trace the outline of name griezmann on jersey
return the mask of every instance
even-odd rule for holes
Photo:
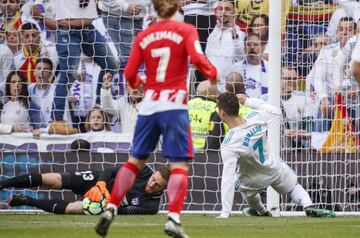
[[[140,47],[143,49],[144,49],[150,44],[153,42],[164,39],[167,39],[172,41],[176,43],[176,44],[180,44],[182,42],[183,38],[183,37],[176,33],[171,31],[158,31],[156,32],[150,33],[150,34],[142,39],[140,43]]]

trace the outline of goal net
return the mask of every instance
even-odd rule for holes
[[[28,173],[61,173],[69,171],[103,170],[125,162],[131,149],[132,134],[136,117],[135,105],[141,98],[137,92],[131,92],[127,89],[123,72],[134,36],[150,23],[147,17],[153,14],[148,5],[141,7],[141,13],[135,17],[119,17],[100,6],[99,17],[88,27],[102,38],[101,42],[93,42],[83,34],[80,42],[68,42],[82,29],[69,27],[54,28],[47,23],[55,17],[55,1],[22,1],[8,21],[4,19],[0,29],[0,96],[1,106],[0,129],[0,180]],[[326,208],[345,214],[359,214],[360,204],[360,171],[358,151],[359,92],[358,84],[352,74],[351,54],[356,44],[358,29],[356,24],[360,16],[360,2],[351,0],[284,0],[278,14],[282,14],[281,52],[277,54],[281,60],[280,103],[283,114],[280,124],[280,155],[298,175],[298,181],[309,193],[316,207]],[[248,96],[267,100],[269,82],[269,16],[269,0],[204,1],[185,1],[177,17],[197,27],[204,53],[219,70],[221,78],[218,91],[245,92]],[[219,147],[213,148],[206,147],[199,149],[190,166],[189,187],[184,212],[216,213],[221,210],[221,186],[222,164]],[[9,208],[7,201],[11,194],[22,193],[35,198],[46,199],[58,198],[73,201],[81,197],[66,190],[36,188],[27,189],[6,188],[0,191],[0,211],[27,210],[32,207]],[[69,135],[49,134],[49,121],[52,117],[55,93],[59,84],[68,89],[63,95],[63,118],[70,128],[74,128],[80,132]],[[109,84],[104,86],[102,68],[111,70],[111,62],[102,62],[99,58],[107,58],[110,54],[115,56],[117,69]],[[188,76],[190,99],[197,95],[196,87],[204,77],[190,66]],[[14,69],[21,71],[26,79],[17,95],[12,93],[13,81],[9,74]],[[280,196],[280,212],[292,212],[302,211],[301,207],[294,205],[288,195]],[[154,168],[168,163],[161,155],[161,141],[147,163]],[[30,50],[26,31],[39,32],[38,47]],[[236,190],[233,212],[239,212],[247,205]],[[65,60],[59,50],[79,51],[83,52],[75,56],[69,53],[66,57],[75,57],[75,61]],[[68,72],[75,74],[74,83],[61,81],[62,74],[70,77]],[[35,25],[37,29],[27,30],[19,26],[29,22]],[[164,195],[160,211],[166,211],[168,198]],[[100,116],[102,121],[98,124],[92,121],[91,114]],[[19,98],[27,98],[28,107],[22,108]],[[33,121],[33,111],[41,117],[40,121]],[[213,136],[219,143],[223,138],[221,134]],[[266,190],[260,195],[266,204]],[[47,61],[37,62],[41,58],[49,58],[51,65]],[[102,87],[110,87],[104,94]],[[105,56],[100,48],[107,49]],[[142,69],[140,74],[145,74],[146,70]],[[1,10],[7,9],[4,3]],[[31,10],[34,5],[38,11]],[[215,126],[209,122],[209,128]]]

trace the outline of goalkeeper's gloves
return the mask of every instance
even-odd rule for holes
[[[103,199],[104,195],[107,200],[110,196],[108,189],[106,187],[106,183],[103,181],[98,181],[96,185],[91,188],[85,195],[85,197],[89,198],[91,201],[95,202],[99,202]]]

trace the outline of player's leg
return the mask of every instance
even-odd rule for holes
[[[164,232],[169,235],[173,237],[184,238],[188,237],[183,230],[181,226],[180,214],[184,203],[186,199],[188,184],[188,162],[171,162],[171,172],[167,188],[167,193],[169,201],[168,206],[168,221],[165,225]]]
[[[299,205],[303,206],[305,208],[313,205],[309,195],[305,190],[297,181],[297,176],[295,172],[284,162],[281,162],[280,168],[279,171],[279,178],[270,185],[274,188],[275,192],[276,191],[280,194],[287,194],[289,193],[293,201],[294,202]]]
[[[25,194],[18,194],[14,195],[11,195],[8,202],[9,206],[13,207],[18,206],[33,206],[48,212],[58,214],[64,214],[66,213],[66,209],[70,202],[64,200],[56,199],[50,199],[52,200],[44,199],[36,199],[29,196],[23,195]],[[81,203],[80,206],[81,208]]]
[[[97,183],[98,179],[99,172],[95,171],[87,170],[83,171],[81,171],[69,172],[61,173],[61,189],[67,189],[72,190],[75,194],[82,195],[83,195]]]
[[[246,216],[271,216],[271,213],[267,211],[261,200],[261,197],[259,193],[257,192],[242,192],[242,195],[243,197],[246,201],[249,206],[248,208],[243,209],[243,214]]]
[[[290,194],[291,197],[294,203],[301,205],[304,209],[307,216],[312,217],[335,217],[335,213],[329,210],[325,209],[318,209],[314,207],[310,197],[308,193],[297,181],[297,176],[293,170],[283,161],[281,164],[280,176],[278,180],[274,182],[271,186],[280,194]]]
[[[101,236],[106,236],[110,225],[113,219],[115,214],[117,214],[117,209],[120,205],[123,198],[134,185],[137,173],[142,169],[148,156],[155,148],[159,138],[161,131],[157,121],[157,113],[147,116],[138,115],[138,118],[135,129],[133,141],[133,148],[130,157],[126,163],[121,167],[117,173],[114,185],[110,196],[110,200],[105,211],[101,216],[101,217],[95,228],[96,232]]]
[[[138,159],[132,156],[130,156],[130,157],[126,163],[122,166],[121,167],[117,173],[112,191],[109,202],[107,207],[112,207],[117,210],[117,209],[120,205],[124,197],[127,193],[133,186],[135,182],[137,173],[143,168],[145,164],[145,160],[143,159]]]
[[[168,216],[169,218],[164,229],[167,234],[174,237],[188,237],[184,232],[181,226],[180,214],[184,203],[186,199],[188,184],[188,161],[193,158],[193,150],[191,134],[189,123],[188,112],[185,110],[174,110],[176,111],[171,111],[159,113],[160,118],[161,116],[160,124],[163,136],[163,156],[170,159],[171,167],[171,172],[167,188],[167,192],[169,201],[168,209],[169,211]]]
[[[292,199],[296,204],[300,205],[304,208],[305,212],[308,217],[334,217],[337,215],[332,211],[327,209],[323,209],[315,208],[308,193],[300,184],[296,184],[295,186],[290,193],[290,195]]]
[[[39,174],[34,173],[30,174],[27,174],[0,181],[0,191],[5,188],[11,187],[20,188],[27,188],[41,186],[48,188],[58,189],[61,188],[61,177],[59,173],[55,173]]]

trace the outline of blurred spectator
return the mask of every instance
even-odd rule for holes
[[[242,76],[239,73],[233,72],[226,76],[226,83],[225,88],[227,92],[235,94],[245,94],[245,89],[243,80]]]
[[[197,93],[196,97],[192,99],[188,102],[189,108],[189,117],[194,147],[195,151],[199,151],[218,150],[222,141],[224,134],[224,128],[220,118],[216,110],[217,106],[216,100],[217,94],[217,90],[216,86],[211,84],[210,81],[207,80],[200,83],[197,88]]]
[[[6,85],[5,94],[7,100],[3,106],[0,118],[0,123],[7,126],[7,132],[11,127],[11,132],[29,132],[34,129],[38,129],[40,124],[40,120],[39,109],[31,101],[28,94],[27,85],[27,81],[25,77],[21,72],[17,71],[11,71],[8,76],[6,81]],[[33,133],[37,131],[38,130],[34,130]]]
[[[205,50],[205,54],[209,59],[212,64],[217,68],[220,74],[220,80],[218,83],[218,90],[221,92],[225,92],[225,78],[231,71],[231,66],[236,62],[241,60],[245,57],[244,48],[244,41],[245,33],[241,31],[239,27],[235,25],[235,6],[233,1],[227,0],[220,0],[217,8],[216,9],[217,23],[214,29],[207,39],[207,46]]]
[[[30,98],[33,103],[37,105],[40,110],[41,122],[40,127],[45,128],[47,127],[51,119],[52,104],[55,93],[56,86],[54,82],[53,84],[54,79],[53,70],[53,66],[52,61],[48,58],[40,58],[36,60],[34,71],[34,75],[36,82],[29,85],[28,88]]]
[[[130,54],[131,48],[132,43],[136,34],[142,30],[143,28],[144,17],[147,15],[151,4],[150,0],[129,1],[129,0],[124,1],[108,0],[99,0],[99,4],[98,6],[102,13],[102,17],[106,28],[107,28],[110,35],[115,44],[119,57],[121,65],[125,67],[127,61]]]
[[[269,20],[268,16],[264,14],[259,14],[261,15],[254,15],[250,23],[248,28],[248,32],[252,32],[259,35],[261,39],[261,42],[264,47],[263,58],[266,60],[268,60],[268,37],[268,33],[269,29],[268,28],[269,24]]]
[[[69,92],[68,99],[70,103],[71,107],[71,112],[73,127],[77,128],[81,132],[85,132],[84,122],[89,112],[93,107],[96,103],[96,92],[99,75],[101,71],[101,67],[94,63],[90,58],[83,54],[81,54],[80,61],[77,78],[72,85]]]
[[[53,115],[53,121],[50,125],[49,134],[72,134],[77,133],[77,129],[70,127],[64,122],[63,117],[66,97],[68,93],[68,89],[75,80],[80,58],[81,51],[88,56],[93,58],[94,62],[98,64],[102,70],[99,76],[96,95],[100,96],[100,91],[102,79],[102,75],[106,72],[116,73],[118,66],[115,56],[111,52],[105,40],[92,24],[92,21],[98,17],[95,1],[93,0],[82,1],[64,0],[55,0],[56,6],[56,19],[58,26],[56,47],[59,55],[60,69],[60,78],[56,88],[56,95],[54,100]]]
[[[354,77],[360,85],[360,38],[358,38],[357,41],[356,45],[352,53],[352,70]]]
[[[111,81],[112,79],[111,74],[105,74],[103,81],[103,86],[101,90],[101,105],[105,112],[120,118],[121,122],[122,129],[122,133],[128,133],[133,134],[138,113],[136,106],[142,99],[142,91],[137,89],[131,89],[129,86],[127,89],[127,96],[122,96],[118,99],[114,100],[112,96],[110,86],[111,88]]]
[[[332,0],[335,2],[339,3],[340,7],[333,13],[329,22],[328,27],[326,34],[334,41],[336,41],[336,34],[338,26],[339,23],[341,18],[345,17],[349,17],[353,18],[355,22],[358,22],[360,17],[360,1],[356,0]]]
[[[31,15],[32,18],[37,21],[38,24],[41,29],[43,39],[46,39],[52,42],[56,42],[56,31],[58,26],[56,20],[55,21],[56,13],[55,15],[56,7],[55,0],[37,0],[34,2],[29,1],[27,4],[24,5],[23,9],[26,5],[29,16]]]
[[[16,55],[14,59],[14,63],[15,69],[20,70],[26,76],[29,83],[33,83],[36,82],[33,70],[34,71],[36,60],[41,57],[45,57],[51,59],[53,66],[53,70],[56,69],[59,61],[57,52],[54,44],[50,42],[46,41],[41,41],[40,32],[37,26],[34,23],[28,22],[21,26],[20,35],[21,33],[21,39],[23,46],[22,50]]]
[[[312,44],[301,52],[299,53],[297,63],[298,61],[298,67],[299,75],[302,77],[306,77],[309,73],[313,66],[322,48],[330,43],[330,37],[327,36],[322,34],[321,34],[314,36],[312,40]]]
[[[55,0],[33,0],[31,1],[26,1],[22,7],[21,10],[24,16],[30,21],[37,24],[42,35],[42,39],[50,41],[55,43],[55,36],[56,24],[51,24],[49,28],[49,22],[45,19],[50,19],[55,20],[55,10],[56,6],[55,4]]]
[[[355,35],[356,25],[352,18],[346,17],[340,20],[337,32],[337,36],[338,42],[323,47],[312,69],[306,79],[308,84],[313,84],[316,95],[320,102],[320,108],[315,125],[315,131],[320,132],[329,130],[331,126],[333,115],[334,93],[342,88],[343,81],[345,76],[345,68],[347,67],[345,64],[347,50],[344,51],[344,46],[351,37]]]
[[[11,69],[12,65],[12,54],[10,50],[8,49],[6,45],[0,45],[0,101],[1,103],[3,101],[3,97],[5,93],[5,85],[7,76],[9,73]]]
[[[238,72],[242,77],[244,81],[245,87],[245,91],[248,97],[253,97],[258,98],[262,95],[267,94],[268,90],[268,64],[266,60],[262,59],[263,50],[263,46],[261,42],[260,36],[254,33],[249,33],[245,39],[245,48],[246,58],[243,60],[236,63],[232,66],[232,72]]]
[[[195,26],[199,34],[199,38],[202,50],[205,51],[206,47],[207,40],[210,34],[213,30],[215,26],[216,22],[216,17],[214,13],[214,9],[218,6],[218,0],[195,1],[191,0],[181,0],[182,8],[184,15],[184,22],[191,24]],[[234,0],[227,0],[230,1]]]
[[[264,14],[268,15],[269,13],[269,4],[270,0],[242,0],[240,1],[236,1],[237,23],[243,31],[247,31],[247,27],[248,27],[254,15]],[[291,5],[291,0],[283,0],[282,3],[282,9],[278,9],[280,14],[282,15],[282,26],[286,25],[287,16]]]
[[[304,118],[308,117],[309,118],[312,113],[311,111],[312,107],[308,102],[306,95],[304,91],[298,91],[297,88],[299,77],[297,72],[295,68],[284,67],[286,68],[282,68],[281,75],[281,106],[283,115],[284,125],[284,137],[285,141],[281,144],[287,149],[292,148],[303,148],[309,146],[310,142],[309,143],[312,128],[311,121]]]
[[[26,18],[23,16],[21,10],[20,12],[21,2],[20,0],[1,0],[0,3],[0,8],[1,12],[0,17],[0,28],[6,30],[12,27],[18,30],[20,29],[21,25],[25,22]]]
[[[202,51],[205,52],[208,37],[213,30],[216,24],[215,10],[218,4],[218,0],[180,0],[181,4],[181,9],[184,15],[184,22],[194,25],[199,35],[199,39]],[[199,82],[206,80],[206,78],[196,69],[194,73],[195,78],[194,81],[195,81],[194,88],[195,90]],[[232,1],[234,0],[227,0]]]
[[[13,54],[9,47],[8,46],[7,42],[6,44],[0,44],[0,98],[4,95],[6,78],[10,72],[11,68],[13,65]]]
[[[87,116],[85,122],[85,131],[88,132],[94,132],[107,131],[111,131],[109,120],[107,115],[105,111],[99,106],[94,106],[90,111]]]
[[[19,33],[15,28],[8,28],[5,33],[5,38],[7,47],[11,50],[13,56],[12,58],[20,51],[21,47]]]

